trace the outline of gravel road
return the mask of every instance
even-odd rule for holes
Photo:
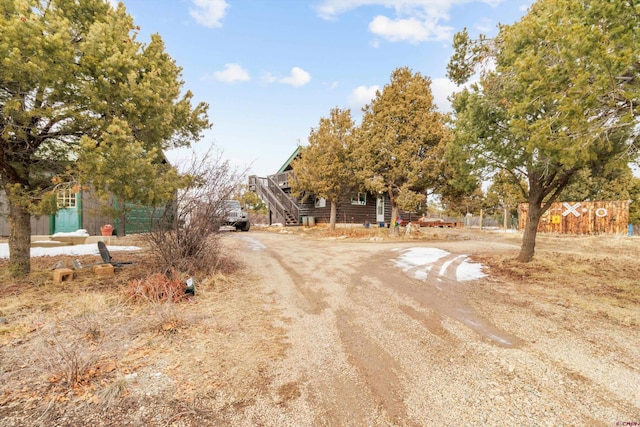
[[[493,242],[466,240],[430,242],[404,241],[397,243],[304,238],[286,234],[254,232],[245,234],[235,233],[231,237],[256,280],[265,306],[278,313],[273,325],[284,330],[288,346],[284,356],[269,362],[270,390],[234,416],[233,425],[349,426],[502,425],[535,426],[584,425],[633,425],[640,422],[640,342],[637,327],[615,327],[596,318],[574,318],[575,311],[547,301],[533,301],[525,288],[492,283],[490,276],[477,280],[457,281],[461,263],[472,261],[474,254],[518,249],[513,241]],[[429,246],[448,252],[421,275],[395,262],[405,249]]]

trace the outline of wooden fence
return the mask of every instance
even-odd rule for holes
[[[627,233],[629,220],[629,200],[623,201],[568,202],[554,202],[541,219],[538,228],[538,232],[576,234]],[[519,214],[519,230],[523,230],[525,225],[528,211],[528,204],[520,204],[518,208]]]

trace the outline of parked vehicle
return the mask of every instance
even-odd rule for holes
[[[249,231],[250,227],[250,221],[247,212],[243,210],[241,205],[239,201],[233,200],[225,200],[225,220],[222,224],[226,226],[231,226],[235,227],[236,231]]]

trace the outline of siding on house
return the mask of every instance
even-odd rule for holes
[[[296,206],[300,216],[297,220],[302,224],[304,217],[314,217],[316,223],[330,223],[331,204],[327,201],[324,207],[316,206],[316,199],[312,194],[308,197],[296,198],[292,196],[289,180],[292,171],[291,162],[300,155],[301,147],[297,147],[293,153],[280,168],[276,174],[270,175],[266,178],[260,178],[256,176],[249,176],[249,190],[254,191],[266,191],[265,201],[269,208],[270,224],[274,221],[283,221],[277,209],[269,205],[269,201],[285,197]],[[337,207],[336,224],[363,224],[368,223],[377,224],[377,196],[366,192],[366,202],[362,204],[353,204],[351,195],[340,198]],[[384,218],[385,226],[392,222],[391,214],[392,209],[389,197],[385,193]],[[420,217],[416,213],[400,212],[400,217],[404,222],[415,221]],[[264,183],[271,182],[278,188],[277,195]]]
[[[9,230],[8,213],[9,213],[7,196],[4,190],[0,190],[0,237],[8,237],[10,233]],[[49,215],[37,216],[31,216],[31,223],[32,235],[46,235],[50,234],[50,226],[51,222]]]
[[[90,235],[100,235],[100,227],[106,224],[112,224],[116,230],[118,221],[112,218],[105,216],[100,210],[106,206],[113,206],[115,202],[113,196],[106,200],[101,200],[96,197],[90,192],[83,192],[83,226]],[[125,234],[133,234],[146,232],[150,231],[152,224],[159,220],[164,213],[165,207],[160,207],[156,208],[143,206],[136,206],[132,204],[127,205],[128,211],[125,220]]]
[[[367,222],[371,224],[377,224],[377,196],[367,193],[366,204],[362,205],[351,204],[351,196],[344,196],[338,201],[336,221],[337,224],[363,224]],[[330,218],[331,204],[327,201],[325,207],[315,207],[315,197],[310,197],[309,200],[302,201],[298,199],[296,200],[300,208],[301,216],[314,216],[315,222],[321,224],[330,222]],[[385,225],[391,224],[392,219],[391,217],[392,211],[391,203],[389,197],[385,194],[384,217],[384,221]],[[421,216],[412,212],[400,211],[400,217],[404,223],[417,221]]]
[[[106,205],[113,205],[113,197],[105,201],[97,198],[92,192],[86,191],[81,191],[80,196],[82,201],[81,206],[81,221],[79,225],[79,229],[85,229],[89,235],[101,235],[100,228],[106,224],[112,224],[115,228],[117,221],[101,213],[101,208]],[[134,208],[125,220],[125,234],[131,234],[149,231],[152,220],[157,220],[160,213],[164,211],[164,208],[158,208],[154,209],[146,208]],[[55,216],[44,215],[42,216],[32,216],[31,221],[31,235],[49,235],[56,230],[52,230],[55,220]],[[9,237],[8,208],[6,195],[4,191],[0,191],[0,237]]]
[[[337,212],[336,223],[341,224],[363,224],[367,222],[374,224],[376,223],[376,200],[375,196],[367,195],[366,205],[357,205],[351,204],[351,198],[347,196],[340,199],[337,205]],[[305,200],[304,202],[298,201],[300,208],[301,216],[313,216],[316,223],[330,223],[331,203],[327,201],[325,207],[315,207],[315,197],[310,197],[309,200]],[[385,202],[385,222],[389,222],[391,215],[391,209],[390,202]]]
[[[82,224],[81,228],[85,229],[91,235],[101,235],[100,227],[106,224],[112,224],[115,228],[114,220],[106,216],[101,212],[101,208],[106,205],[110,205],[114,202],[112,198],[106,201],[99,199],[91,191],[82,191]]]

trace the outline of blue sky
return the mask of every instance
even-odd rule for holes
[[[193,91],[196,101],[209,103],[213,128],[193,147],[198,151],[205,151],[213,144],[224,152],[223,156],[241,169],[249,168],[249,173],[264,176],[275,173],[299,145],[305,145],[310,131],[333,107],[350,108],[356,123],[361,119],[361,108],[388,82],[393,69],[405,66],[432,79],[432,89],[438,106],[443,112],[448,110],[447,96],[456,89],[446,78],[446,66],[452,52],[451,43],[453,34],[467,27],[472,35],[496,35],[498,24],[512,24],[523,16],[533,0],[188,0],[123,0],[128,12],[141,28],[137,41],[148,42],[150,34],[159,32],[166,45],[166,50],[183,69],[184,88]],[[169,152],[168,157],[175,161],[185,156],[184,152]]]

